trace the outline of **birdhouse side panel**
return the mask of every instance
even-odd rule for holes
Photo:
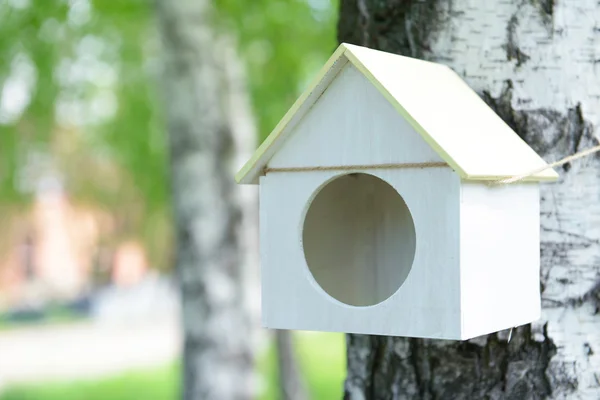
[[[351,63],[346,65],[319,99],[293,129],[267,165],[271,168],[383,164],[395,163],[444,162],[440,157],[423,139],[371,83]]]
[[[540,291],[540,228],[539,185],[535,183],[525,183],[497,186],[491,186],[481,183],[463,182],[461,193],[461,231],[460,235],[461,261],[461,310],[463,317],[463,338],[469,338],[529,323],[539,318],[541,310]]]

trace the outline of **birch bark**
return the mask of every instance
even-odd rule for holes
[[[184,338],[183,399],[209,399],[220,400],[253,398],[255,394],[253,340],[255,333],[255,315],[257,294],[248,290],[257,275],[252,270],[256,265],[256,194],[252,188],[237,186],[233,179],[235,169],[254,148],[255,133],[240,67],[232,42],[216,32],[211,24],[214,19],[212,3],[208,0],[157,0],[156,7],[165,60],[163,78],[165,106],[170,144],[171,179],[176,226],[177,254],[176,267],[181,288]]]
[[[460,342],[348,335],[348,376],[345,389],[347,399],[596,399],[600,398],[600,212],[600,163],[595,155],[560,168],[561,182],[542,186],[542,320],[531,325],[517,328],[509,344],[505,332]],[[596,0],[508,0],[486,1],[449,0],[341,0],[338,40],[447,64],[460,74],[504,120],[546,160],[553,161],[596,144],[600,125],[600,3]]]

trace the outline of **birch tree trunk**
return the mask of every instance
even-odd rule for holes
[[[542,290],[543,320],[514,330],[510,343],[505,331],[463,342],[348,335],[348,374],[345,389],[347,399],[600,399],[600,191],[600,163],[595,155],[561,168],[559,183],[543,185],[541,220]],[[508,0],[486,1],[450,0],[342,0],[338,40],[447,64],[460,74],[504,120],[546,160],[553,161],[595,144],[600,124],[600,3],[596,0]]]
[[[184,359],[183,398],[191,400],[206,399],[224,400],[253,398],[255,394],[252,345],[254,320],[247,305],[256,306],[257,295],[248,291],[247,283],[259,274],[251,273],[250,266],[256,266],[256,194],[252,188],[234,185],[234,169],[254,148],[255,133],[244,86],[244,81],[233,43],[217,33],[210,24],[215,20],[210,0],[157,0],[157,12],[165,62],[163,78],[164,94],[170,144],[170,165],[176,226],[177,254],[176,267],[181,289],[184,332]]]
[[[278,368],[280,395],[280,400],[304,400],[308,399],[308,395],[304,380],[300,368],[294,345],[292,332],[287,330],[275,330],[275,338],[277,353]]]

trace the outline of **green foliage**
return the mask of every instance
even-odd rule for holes
[[[149,399],[156,400],[172,400],[178,398],[179,388],[179,364],[173,364],[166,367],[127,373],[115,377],[92,381],[79,381],[67,383],[46,383],[29,386],[15,386],[0,395],[0,400],[94,400],[98,399],[125,400]],[[308,387],[312,398],[318,400],[341,398],[345,371],[343,335],[326,333],[301,333],[296,336],[297,351]],[[260,362],[261,375],[265,378],[265,390],[260,400],[274,400],[279,398],[276,360],[274,348],[270,347]]]
[[[48,21],[64,21],[69,7],[63,2],[38,0],[29,5],[25,2],[8,1],[0,2],[0,86],[31,64],[36,68],[35,84],[30,93],[29,105],[20,118],[11,124],[0,124],[0,200],[9,201],[22,201],[26,197],[19,190],[15,173],[20,165],[20,158],[24,156],[32,142],[43,143],[48,139],[53,125],[53,105],[59,88],[52,77],[54,66],[65,50],[58,43],[50,41],[46,33]],[[66,31],[65,36],[70,35]]]
[[[237,33],[240,51],[247,63],[249,86],[259,123],[260,140],[264,140],[296,99],[312,77],[336,48],[335,23],[337,16],[337,0],[289,0],[283,1],[261,0],[250,1],[236,0],[215,0],[221,16],[224,29]]]
[[[104,210],[116,220],[118,233],[109,240],[115,242],[128,237],[141,238],[147,245],[152,259],[159,265],[166,262],[169,232],[168,189],[165,136],[156,86],[156,38],[152,4],[144,0],[8,0],[0,3],[0,87],[2,91],[23,76],[23,71],[31,70],[29,97],[22,112],[7,119],[0,108],[0,205],[0,212],[10,212],[16,204],[27,204],[35,190],[33,183],[50,171],[58,172],[72,201],[81,205]],[[31,163],[35,157],[46,159],[44,164]]]
[[[145,240],[152,260],[164,251],[169,237],[169,192],[166,133],[162,115],[158,85],[159,60],[158,43],[152,2],[147,0],[7,0],[0,3],[0,88],[5,88],[19,76],[28,73],[31,89],[23,111],[4,120],[0,103],[0,204],[27,204],[33,192],[22,181],[33,181],[54,168],[63,177],[66,189],[74,202],[104,209],[118,221],[120,237],[135,237]],[[215,0],[217,11],[214,20],[215,27],[233,35],[239,44],[239,50],[247,66],[248,85],[259,125],[260,139],[264,139],[295,100],[310,78],[335,48],[336,0],[253,0]],[[46,164],[32,166],[32,157],[41,154],[49,160]],[[23,173],[33,169],[33,175]]]

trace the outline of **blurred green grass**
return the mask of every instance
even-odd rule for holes
[[[0,400],[134,400],[140,399],[157,400],[171,400],[179,398],[180,380],[180,367],[177,362],[163,367],[129,372],[96,380],[85,380],[69,382],[44,382],[36,384],[11,386],[0,395]],[[341,398],[345,371],[345,344],[343,334],[302,332],[294,334],[296,349],[311,398],[316,400]],[[277,370],[275,349],[271,346],[260,358],[259,363],[260,372],[264,379],[264,390],[259,400],[278,400]]]
[[[343,334],[314,332],[296,332],[294,335],[295,347],[306,384],[312,399],[318,400],[325,399],[341,399],[343,392],[343,383],[346,372],[345,349],[345,340]],[[274,400],[279,399],[277,381],[277,368],[275,351],[272,346],[267,353],[260,361],[259,366],[263,376],[266,377],[266,390],[259,400]]]
[[[178,384],[178,377],[179,365],[174,364],[161,368],[128,372],[117,376],[87,381],[41,383],[32,385],[22,385],[10,387],[0,395],[0,400],[128,400],[139,399],[166,400],[176,399],[179,393]]]

